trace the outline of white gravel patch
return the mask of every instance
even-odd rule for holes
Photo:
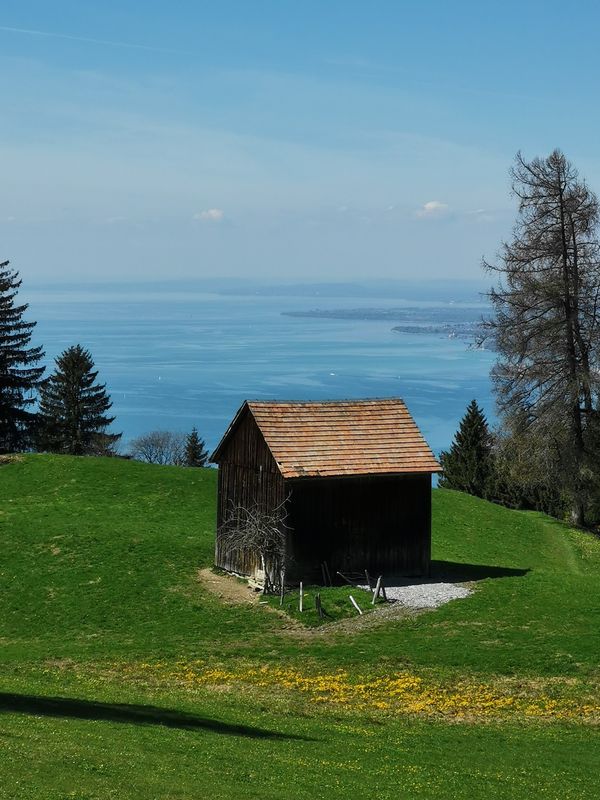
[[[403,583],[398,582],[391,585],[385,585],[385,589],[388,600],[395,600],[401,605],[412,609],[436,608],[452,600],[464,598],[472,594],[472,590],[456,584],[445,582]],[[360,587],[369,590],[368,585]]]

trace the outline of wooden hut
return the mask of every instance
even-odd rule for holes
[[[320,582],[325,561],[331,574],[368,571],[374,575],[425,575],[429,572],[431,531],[431,475],[441,469],[401,398],[316,402],[244,401],[210,460],[219,464],[216,566],[262,582],[264,565],[256,552],[233,552],[224,543],[231,508],[258,508],[269,514],[278,508],[285,508],[285,564],[287,581]]]

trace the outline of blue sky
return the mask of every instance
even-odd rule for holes
[[[591,2],[442,2],[266,1],[226,2],[35,2],[4,0],[0,12],[1,157],[4,189],[0,197],[0,252],[30,281],[85,281],[238,276],[280,281],[382,278],[478,278],[481,255],[493,257],[501,238],[509,234],[515,211],[509,192],[508,169],[517,149],[529,157],[561,147],[595,188],[600,189],[600,159],[598,153],[599,6]]]

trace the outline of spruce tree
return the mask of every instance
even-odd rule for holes
[[[96,383],[98,372],[94,370],[94,364],[90,352],[78,344],[67,349],[57,358],[55,371],[42,386],[40,397],[40,422],[38,440],[38,449],[74,455],[109,454],[121,435],[107,432],[107,427],[116,419],[105,415],[112,405],[104,384]]]
[[[191,467],[204,467],[208,459],[208,452],[205,448],[205,442],[199,437],[197,429],[193,427],[191,432],[187,437],[185,451],[185,465]]]
[[[23,315],[28,308],[28,304],[16,305],[15,301],[21,282],[18,277],[18,272],[9,268],[9,261],[0,263],[0,452],[10,452],[28,448],[32,429],[37,416],[27,409],[35,402],[35,393],[41,382],[44,367],[36,366],[44,355],[41,346],[29,347],[35,322],[24,322]]]
[[[439,486],[459,490],[480,497],[488,497],[492,490],[493,468],[492,439],[484,413],[475,400],[471,400],[449,451],[442,452],[440,458],[443,474]]]

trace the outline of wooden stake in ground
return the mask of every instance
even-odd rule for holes
[[[323,617],[323,612],[321,602],[321,597],[320,592],[316,594],[315,600],[315,604],[318,614],[319,618],[322,619]]]
[[[378,598],[380,592],[382,577],[383,576],[379,576],[377,580],[376,586],[374,592],[373,591],[372,605],[375,605],[376,601]]]
[[[299,590],[299,612],[302,613],[303,611],[303,583],[304,582],[300,581]]]
[[[359,615],[363,615],[363,613],[361,609],[355,600],[352,595],[348,595],[351,602],[356,609],[358,611]]]
[[[280,601],[279,605],[282,606],[283,604],[284,597],[285,591],[285,579],[283,569],[280,573]]]
[[[368,570],[365,569],[365,575],[368,588],[369,588],[370,591],[372,587],[371,583],[371,579]]]

